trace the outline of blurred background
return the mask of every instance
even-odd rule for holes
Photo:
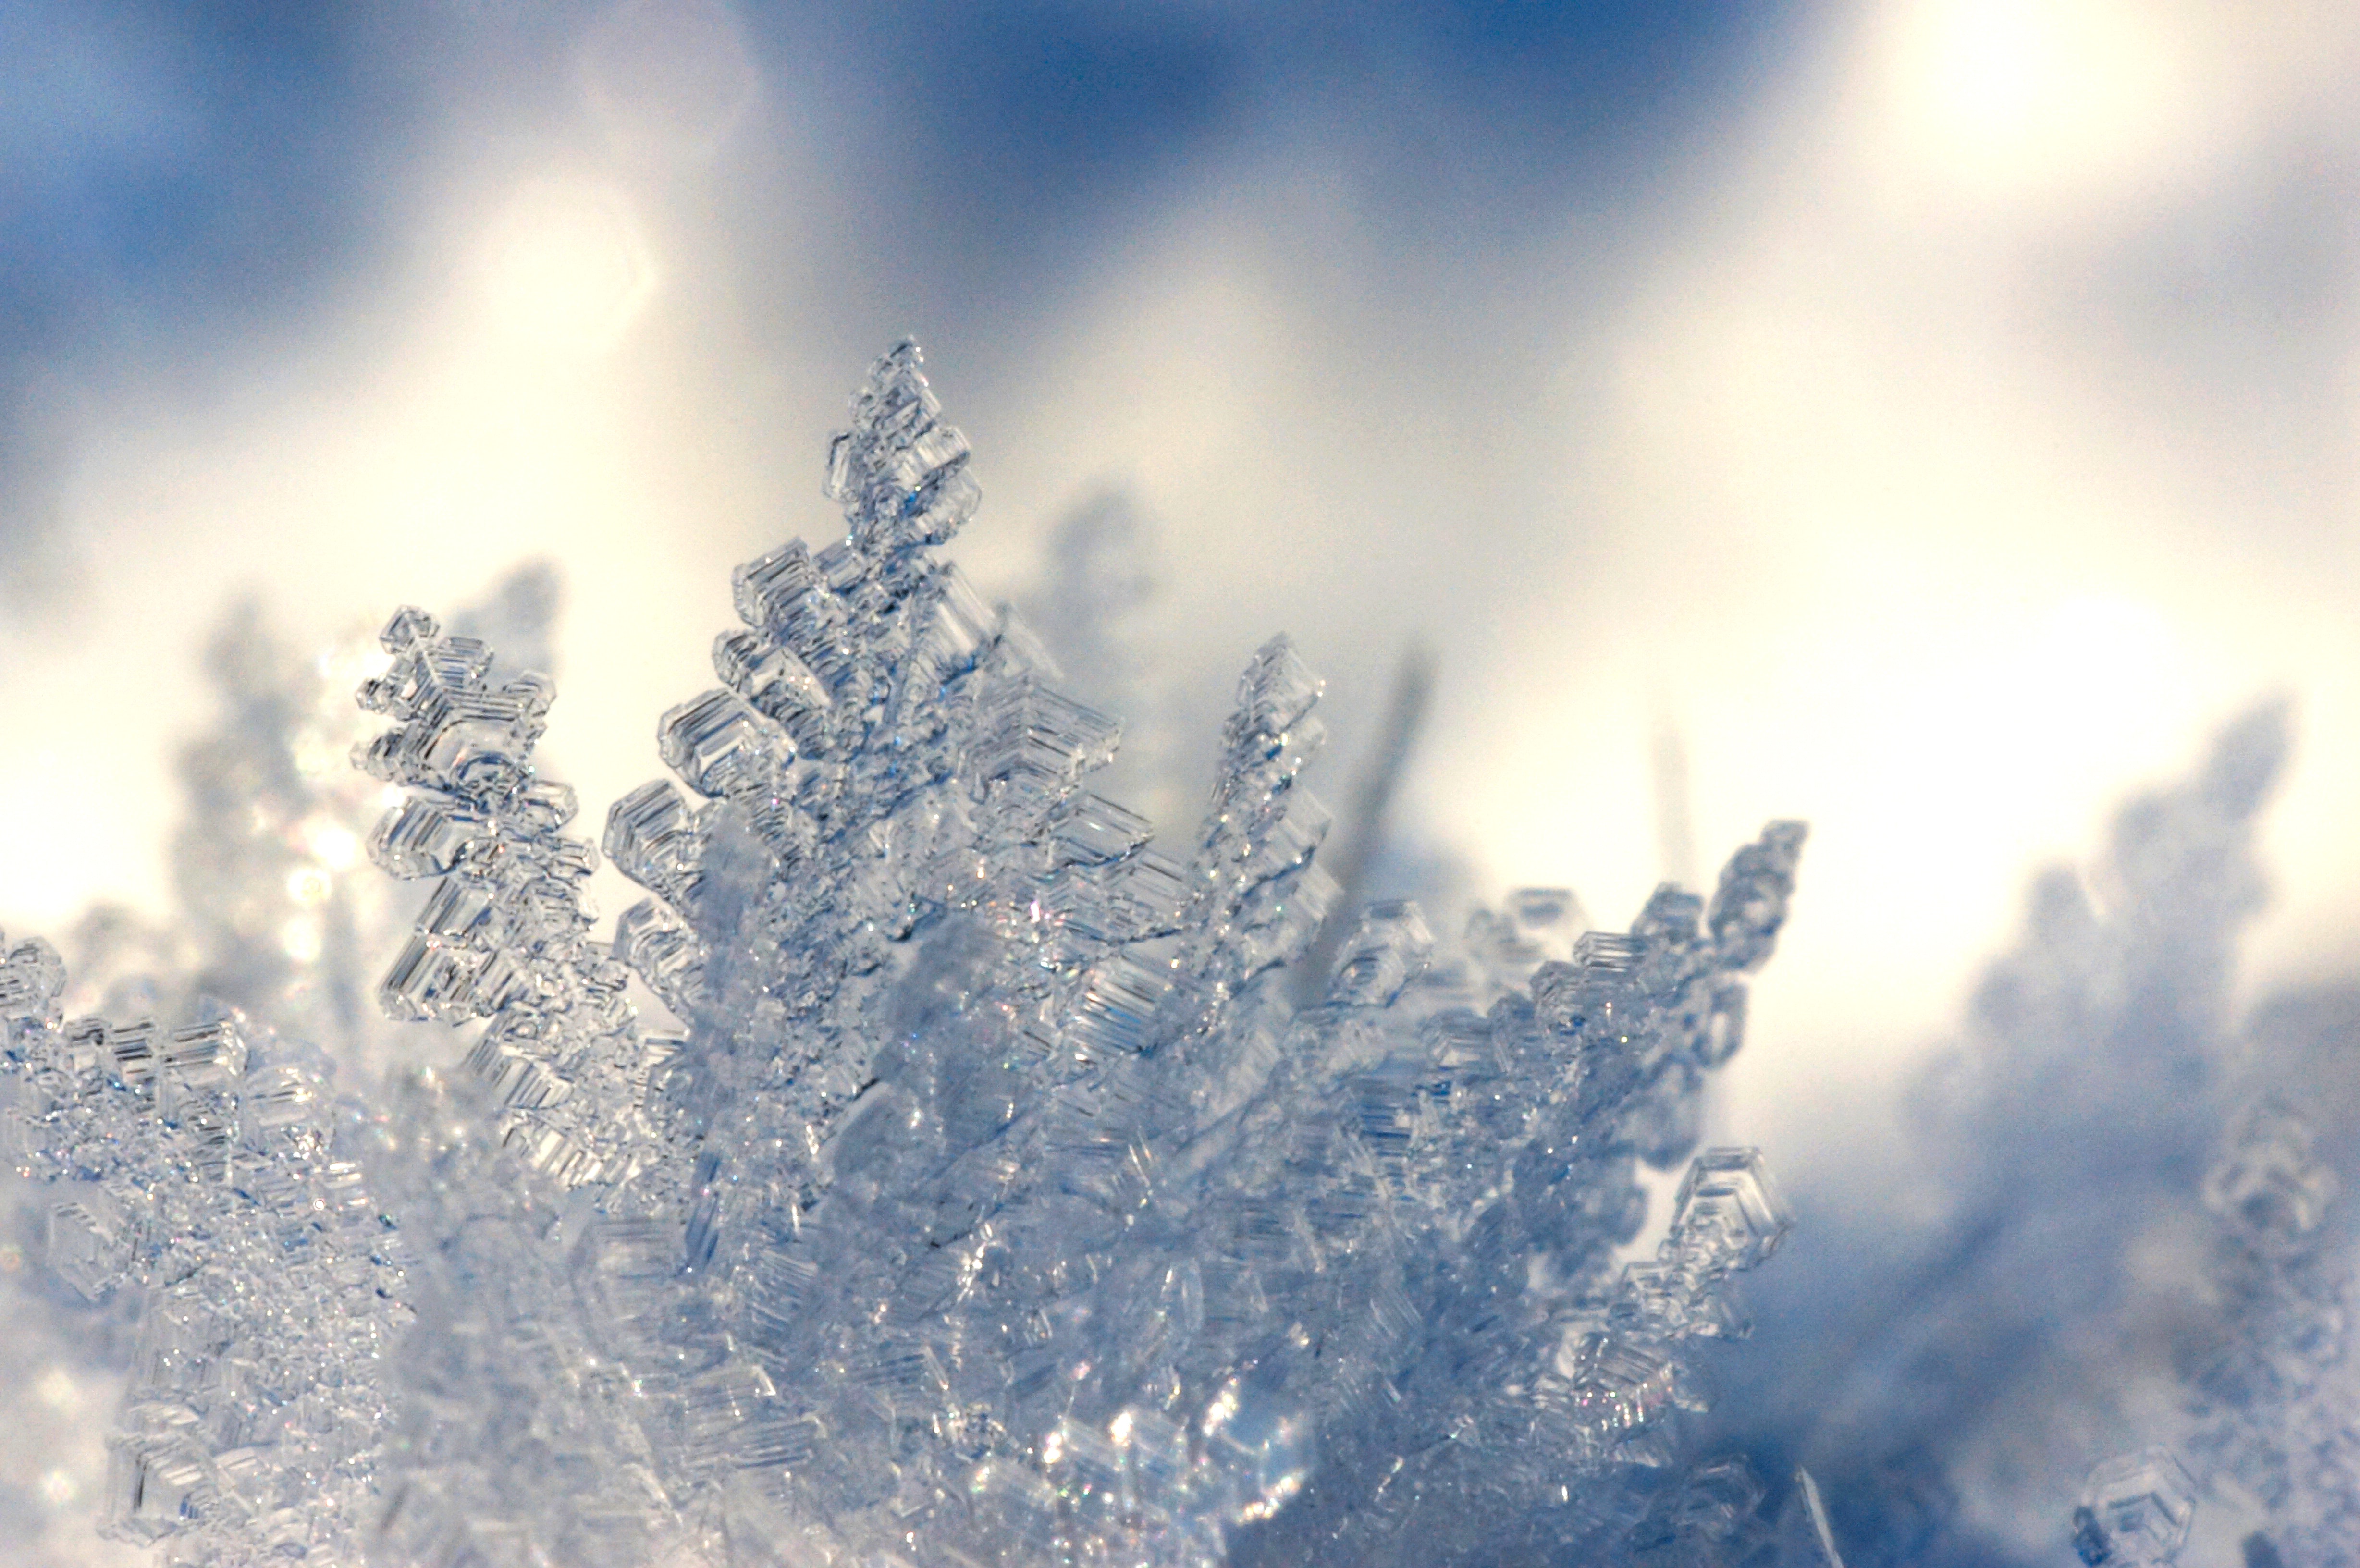
[[[59,927],[94,898],[165,911],[176,751],[213,716],[198,650],[241,593],[303,647],[375,626],[398,603],[453,609],[531,557],[563,573],[552,755],[591,811],[657,770],[655,714],[705,686],[733,562],[838,526],[818,491],[825,440],[870,358],[906,333],[975,449],[986,507],[955,551],[982,590],[1056,621],[1079,550],[1134,539],[1137,595],[1121,626],[1149,757],[1126,782],[1167,823],[1192,817],[1237,669],[1281,628],[1328,679],[1331,746],[1314,787],[1340,802],[1368,770],[1406,650],[1429,650],[1434,683],[1374,877],[1491,898],[1514,884],[1571,885],[1598,925],[1622,926],[1659,877],[1706,872],[1772,815],[1812,821],[1798,909],[1713,1116],[1809,1193],[1868,1179],[1907,1152],[1906,1089],[1958,1027],[1981,963],[2007,945],[2035,866],[2093,854],[2116,800],[2193,768],[2216,727],[2259,698],[2290,699],[2294,749],[2259,840],[2270,900],[2235,956],[2241,998],[2348,973],[2360,907],[2360,535],[2354,517],[2360,441],[2360,12],[2307,0],[1883,0],[1853,5],[1055,3],[464,0],[337,5],[14,4],[0,10],[0,911],[12,931]]]

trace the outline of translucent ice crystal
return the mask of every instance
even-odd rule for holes
[[[114,1528],[196,1563],[847,1563],[1143,1564],[1704,1561],[1758,1547],[1783,1562],[1832,1562],[1823,1514],[1764,1489],[1740,1460],[1689,1454],[1682,1417],[1708,1402],[1697,1347],[1745,1332],[1732,1278],[1769,1258],[1790,1222],[1754,1150],[1697,1154],[1655,1260],[1620,1263],[1645,1213],[1635,1169],[1690,1160],[1704,1076],[1741,1043],[1746,985],[1785,920],[1803,830],[1777,822],[1735,857],[1710,901],[1666,887],[1626,932],[1587,932],[1569,893],[1526,890],[1456,936],[1398,901],[1360,911],[1315,985],[1293,975],[1338,896],[1316,857],[1329,819],[1301,780],[1319,745],[1318,681],[1284,637],[1262,647],[1241,677],[1205,819],[1167,857],[1143,818],[1089,788],[1120,738],[1117,722],[1061,692],[1038,641],[936,554],[976,507],[967,451],[905,344],[877,363],[827,464],[847,531],[817,550],[795,541],[738,569],[712,688],[661,716],[656,749],[672,773],[613,804],[601,847],[648,895],[600,934],[584,888],[599,858],[536,757],[553,685],[415,608],[393,615],[360,702],[385,723],[357,760],[400,796],[366,839],[378,867],[432,888],[377,992],[394,1018],[475,1028],[459,1071],[399,1073],[371,1101],[335,1096],[323,1062],[256,1013],[200,1007],[169,1025],[62,1020],[55,958],[27,945],[0,971],[20,1163],[57,1185],[49,1257],[78,1289],[139,1293],[143,1351],[118,1436]]]
[[[2084,1563],[2141,1568],[2175,1562],[2187,1538],[2195,1509],[2195,1483],[2168,1449],[2152,1448],[2102,1463],[2089,1476],[2075,1519],[2075,1546]]]
[[[2203,1259],[2223,1220],[2204,1208],[2200,1190],[2240,1104],[2265,1095],[2313,1113],[2347,1081],[2353,1014],[2294,1016],[2319,1029],[2315,1056],[2298,1062],[2247,1032],[2234,971],[2244,927],[2261,905],[2261,809],[2289,748],[2289,713],[2274,703],[2234,719],[2180,778],[2127,801],[2092,863],[2038,875],[2018,932],[1974,985],[1958,1043],[1921,1078],[1898,1153],[1812,1192],[1809,1253],[1779,1258],[1752,1302],[1763,1342],[1813,1345],[1811,1353],[1742,1357],[1722,1370],[1723,1410],[1786,1413],[1731,1421],[1760,1454],[1809,1463],[1845,1552],[1856,1563],[2051,1562],[2065,1550],[2082,1475],[2108,1454],[2169,1442],[2208,1489],[2216,1468],[2179,1411],[2180,1362],[2245,1333],[2221,1322]],[[2320,1164],[2349,1163],[2357,1124],[2350,1115],[2313,1149]],[[2233,1512],[2208,1492],[2206,1530],[2229,1530]],[[2311,1203],[2311,1176],[2295,1178],[2289,1218]],[[2311,1247],[2340,1232],[2331,1206]],[[2282,1167],[2256,1154],[2255,1175]]]
[[[594,920],[582,888],[598,861],[591,845],[561,832],[577,811],[571,789],[538,780],[529,761],[554,690],[548,677],[528,670],[494,684],[491,649],[476,639],[442,637],[432,617],[404,610],[380,637],[394,664],[361,688],[362,706],[399,720],[357,755],[370,775],[415,791],[382,820],[367,842],[371,859],[399,877],[441,877],[377,996],[388,1016],[399,1019],[490,1020],[467,1060],[502,1105],[502,1138],[568,1186],[632,1175],[637,1130],[615,1115],[650,1069],[650,1052],[622,996],[628,971],[588,936]]]
[[[141,1542],[172,1537],[180,1560],[197,1563],[281,1556],[336,1562],[372,1511],[377,1460],[388,1431],[391,1399],[381,1365],[410,1315],[391,1224],[373,1201],[351,1125],[325,1092],[329,1068],[313,1049],[281,1041],[234,1012],[169,1026],[60,1018],[56,1004],[67,976],[54,953],[37,940],[11,949],[0,971],[5,1069],[19,1089],[8,1114],[14,1164],[55,1192],[48,1225],[50,1263],[74,1289],[93,1299],[127,1288],[140,1293],[137,1354],[127,1399],[111,1434],[104,1520],[108,1532]]]
[[[2216,1220],[2210,1281],[2219,1314],[2193,1338],[2182,1361],[2194,1422],[2189,1440],[2191,1454],[2207,1477],[2230,1483],[2265,1509],[2268,1530],[2254,1538],[2279,1563],[2322,1564],[2348,1560],[2360,1542],[2360,1407],[2344,1375],[2354,1265],[2348,1245],[2328,1247],[2325,1223],[2336,1184],[2333,1171],[2314,1153],[2312,1128],[2282,1105],[2266,1100],[2250,1105],[2232,1122],[2202,1184],[2202,1197]]]
[[[57,1000],[66,1014],[115,1018],[115,1044],[132,1068],[169,1033],[140,1023],[243,1017],[242,1037],[303,1068],[293,1083],[248,1053],[245,1081],[277,1078],[269,1100],[311,1093],[316,1109],[335,1103],[340,1138],[355,1160],[359,1098],[394,1063],[447,1051],[447,1039],[387,1022],[369,1001],[372,975],[410,918],[394,888],[365,864],[363,843],[386,791],[348,765],[351,743],[372,727],[350,702],[366,639],[302,656],[272,636],[257,604],[234,605],[208,643],[203,667],[215,691],[215,718],[180,758],[183,814],[170,848],[174,908],[168,924],[99,906],[64,932],[71,974]],[[11,1563],[84,1568],[99,1546],[84,1538],[108,1491],[104,1409],[124,1388],[145,1388],[150,1292],[115,1266],[137,1206],[92,1186],[54,1184],[0,1176],[0,1405],[13,1416],[0,1433],[0,1537]],[[527,568],[506,580],[486,608],[468,613],[525,646],[544,642],[554,583],[546,568]],[[67,1124],[47,1117],[54,1101],[24,1078],[0,1073],[0,1105],[23,1119],[4,1160],[22,1171],[38,1164]],[[183,1555],[237,1534],[219,1519],[170,1534],[169,1552]],[[380,1214],[405,1208],[371,1180]],[[235,1467],[252,1477],[252,1455]]]
[[[1808,1334],[1842,1347],[1823,1356],[1747,1362],[1731,1378],[1731,1407],[1786,1407],[1790,1415],[1743,1432],[1755,1450],[1808,1454],[1827,1488],[1830,1517],[1857,1562],[2041,1562],[2072,1545],[2088,1562],[2158,1562],[2195,1517],[2205,1546],[2276,1568],[2360,1561],[2360,1412],[2346,1344],[2356,1256],[2336,1192],[2360,1143],[2352,1050],[2360,1022],[2349,982],[2280,990],[2240,1019],[2232,982],[2239,930],[2261,905],[2257,812],[2288,751],[2288,713],[2270,704],[2228,725],[2190,779],[2136,799],[2118,814],[2105,855],[2085,870],[2053,869],[2037,879],[2021,937],[1977,986],[1965,1051],[1928,1075],[1921,1105],[1922,1198],[1944,1218],[1918,1246],[1901,1247],[1891,1210],[1859,1226],[1819,1279],[1794,1279],[1762,1308],[1769,1334]],[[2110,1451],[2168,1440],[2185,1473],[2109,1460],[2079,1502],[2069,1476]],[[1815,1240],[1845,1228],[1822,1192]]]

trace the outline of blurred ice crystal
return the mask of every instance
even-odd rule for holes
[[[2066,1547],[2082,1475],[2110,1454],[2170,1443],[2204,1493],[2198,1532],[2233,1532],[2252,1509],[2223,1500],[2235,1486],[2188,1418],[2190,1363],[2262,1340],[2206,1263],[2223,1230],[2257,1239],[2233,1247],[2249,1279],[2282,1246],[2322,1283],[2349,1277],[2350,1258],[2323,1168],[2353,1149],[2354,1120],[2311,1144],[2265,1117],[2248,1145],[2224,1137],[2253,1100],[2319,1110],[2349,1078],[2351,1026],[2297,992],[2274,1000],[2279,1019],[2316,1031],[2315,1054],[2298,1058],[2236,1016],[2235,964],[2242,930],[2262,905],[2261,810],[2289,748],[2289,714],[2274,702],[2228,724],[2186,777],[2134,798],[2116,813],[2103,852],[2087,868],[2053,867],[2035,877],[2021,931],[1975,984],[1959,1045],[1925,1077],[1900,1156],[1813,1192],[1808,1248],[1781,1258],[1752,1301],[1758,1342],[1785,1349],[1725,1366],[1721,1439],[1811,1470],[1850,1563],[2052,1563]],[[2262,1412],[2240,1432],[2271,1426]]]
[[[180,759],[186,810],[170,848],[176,908],[169,924],[101,906],[66,932],[71,980],[54,1000],[68,1016],[87,1015],[66,1043],[72,1053],[112,1056],[132,1083],[148,1059],[241,1084],[241,1138],[260,1136],[284,1117],[352,1116],[357,1102],[333,1092],[366,1087],[419,1053],[417,1038],[380,1017],[368,994],[391,935],[410,922],[395,889],[363,863],[363,842],[385,791],[349,766],[348,748],[369,727],[349,701],[366,654],[344,643],[308,659],[274,638],[257,604],[242,603],[225,615],[206,651],[219,716]],[[130,1178],[30,1181],[23,1171],[54,1179],[71,1108],[86,1122],[93,1106],[49,1083],[0,1072],[0,1145],[11,1174],[0,1178],[0,1536],[12,1565],[121,1561],[89,1534],[91,1515],[125,1501],[109,1482],[108,1427],[114,1425],[115,1482],[138,1478],[142,1508],[119,1521],[133,1541],[155,1522],[171,1475],[190,1479],[186,1458],[132,1464],[139,1427],[128,1412],[110,1424],[106,1406],[155,1388],[153,1349],[170,1301],[137,1284],[125,1259],[156,1213],[137,1186],[184,1168],[168,1143],[201,1108],[193,1102],[157,1104],[158,1124],[114,1107]],[[469,616],[492,618],[519,645],[544,644],[555,588],[547,568],[523,569]],[[174,1551],[189,1554],[231,1532],[216,1509],[209,1524],[173,1530]],[[197,1285],[213,1290],[236,1272],[219,1229]],[[248,1492],[269,1467],[258,1447],[226,1462]],[[300,1201],[304,1183],[284,1167],[263,1180],[276,1201]],[[167,1518],[202,1508],[221,1480],[209,1471]],[[5,983],[13,1006],[38,970],[18,966]],[[246,1017],[233,1040],[207,1030],[235,1008]],[[307,1273],[262,1274],[274,1292]],[[236,1040],[254,1046],[236,1073]],[[322,1354],[335,1320],[322,1316]],[[176,1045],[173,1022],[195,1030]],[[106,1034],[93,1014],[121,1020]]]
[[[2189,1448],[2202,1475],[2259,1505],[2267,1529],[2249,1537],[2248,1558],[2258,1551],[2278,1564],[2319,1565],[2350,1561],[2360,1545],[2360,1405],[2348,1378],[2346,1324],[2355,1269],[2348,1237],[2331,1238],[2327,1224],[2335,1175],[2315,1154],[2312,1127],[2281,1105],[2264,1099],[2233,1119],[2202,1186],[2205,1205],[2216,1218],[2210,1280],[2216,1315],[2193,1336],[2181,1362],[2194,1420]]]
[[[2289,1254],[2301,1249],[2320,1225],[2338,1183],[2334,1172],[2314,1157],[2311,1127],[2284,1107],[2267,1102],[2252,1106],[2242,1117],[2203,1184],[2204,1202],[2245,1244],[2262,1253]]]
[[[248,1561],[270,1552],[330,1561],[354,1542],[373,1507],[377,1460],[388,1432],[390,1389],[381,1373],[386,1352],[410,1319],[389,1223],[372,1202],[349,1118],[324,1093],[329,1068],[314,1049],[278,1040],[231,1013],[170,1027],[60,1018],[64,964],[38,940],[12,948],[0,970],[0,1016],[6,1019],[5,1065],[21,1088],[10,1113],[20,1171],[54,1188],[49,1228],[50,1264],[77,1291],[95,1299],[129,1286],[140,1294],[130,1386],[110,1437],[103,1519],[111,1534],[142,1542],[173,1538],[177,1557],[192,1563]]]
[[[2089,1476],[2075,1519],[2075,1547],[2085,1563],[2140,1568],[2174,1562],[2187,1538],[2195,1508],[2195,1485],[2171,1452],[2158,1446],[2102,1463]]]
[[[1281,637],[1243,672],[1205,819],[1166,856],[1145,819],[1090,789],[1120,725],[1062,693],[1039,640],[935,554],[976,508],[967,455],[905,343],[877,363],[827,464],[847,531],[816,550],[797,540],[738,569],[712,688],[662,715],[656,748],[672,772],[613,804],[600,846],[648,895],[597,935],[574,796],[535,760],[555,688],[546,676],[413,608],[394,615],[360,702],[387,723],[355,755],[399,798],[364,839],[377,866],[431,888],[376,992],[393,1018],[476,1027],[451,1073],[306,1042],[343,1026],[302,985],[335,946],[288,944],[224,1007],[191,988],[162,1022],[64,1018],[65,967],[38,942],[13,949],[1,974],[13,1162],[50,1183],[47,1257],[71,1290],[136,1305],[137,1351],[114,1437],[109,1530],[186,1563],[1196,1563],[1834,1561],[1810,1479],[1766,1488],[1739,1455],[1695,1453],[1681,1415],[1709,1402],[1697,1347],[1746,1333],[1732,1277],[1765,1261],[1791,1224],[1756,1151],[1695,1149],[1703,1077],[1740,1045],[1747,985],[1785,921],[1803,829],[1777,822],[1735,856],[1710,901],[1666,886],[1625,933],[1585,932],[1570,893],[1525,890],[1452,940],[1404,901],[1361,910],[1316,985],[1293,975],[1338,897],[1316,856],[1329,818],[1301,780],[1320,740],[1318,681]],[[1654,1261],[1619,1259],[1645,1217],[1635,1170],[1694,1160]],[[325,851],[274,876],[304,909],[334,897]],[[336,1058],[397,1071],[338,1088]],[[243,852],[201,862],[244,887]]]

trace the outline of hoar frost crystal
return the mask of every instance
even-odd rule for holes
[[[935,554],[975,509],[967,456],[905,343],[876,365],[827,466],[848,532],[817,551],[793,542],[734,574],[739,626],[715,643],[719,686],[663,715],[659,749],[674,774],[615,803],[601,847],[650,896],[595,937],[573,793],[532,764],[554,687],[413,609],[394,615],[361,703],[390,722],[359,760],[405,794],[367,839],[377,866],[432,888],[379,992],[393,1018],[483,1024],[459,1072],[397,1073],[370,1099],[337,1095],[333,1061],[261,1016],[213,1007],[173,1025],[62,1018],[63,967],[43,943],[20,944],[0,972],[15,1162],[56,1184],[50,1260],[83,1293],[138,1292],[137,1370],[113,1437],[108,1528],[186,1563],[1828,1563],[1834,1551],[1807,1476],[1773,1530],[1742,1460],[1687,1469],[1677,1415],[1706,1399],[1691,1346],[1746,1331],[1730,1277],[1767,1258],[1790,1223],[1754,1151],[1714,1149],[1693,1159],[1655,1259],[1620,1263],[1646,1208],[1633,1170],[1689,1156],[1703,1077],[1740,1045],[1747,982],[1784,921],[1803,830],[1777,822],[1732,861],[1711,902],[1666,886],[1626,933],[1564,931],[1565,898],[1516,899],[1452,947],[1400,901],[1358,912],[1314,1006],[1280,977],[1339,911],[1316,855],[1328,816],[1297,779],[1319,743],[1318,683],[1283,637],[1261,649],[1240,681],[1208,812],[1181,855],[1152,848],[1150,823],[1087,787],[1116,748],[1118,724],[1060,694],[1048,654]]]

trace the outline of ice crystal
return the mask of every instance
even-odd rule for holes
[[[1175,855],[1153,848],[1151,823],[1087,787],[1116,750],[1118,723],[1062,693],[1039,641],[937,554],[976,508],[967,453],[905,343],[877,363],[827,463],[847,531],[815,551],[797,540],[738,569],[713,688],[662,715],[657,748],[673,774],[614,803],[600,847],[647,895],[600,936],[584,888],[600,858],[535,757],[554,685],[414,608],[393,615],[360,703],[388,724],[357,750],[367,774],[405,792],[366,840],[378,867],[432,888],[377,992],[393,1018],[478,1027],[458,1072],[399,1071],[372,1099],[339,1098],[287,986],[262,985],[167,1025],[63,1018],[61,964],[28,942],[0,971],[16,1163],[55,1185],[49,1258],[78,1290],[137,1296],[141,1352],[117,1437],[109,1527],[189,1563],[817,1562],[1144,1563],[1836,1561],[1810,1478],[1773,1497],[1741,1457],[1690,1453],[1679,1418],[1708,1401],[1696,1346],[1747,1332],[1732,1278],[1768,1258],[1791,1222],[1753,1149],[1696,1153],[1655,1259],[1619,1261],[1646,1207],[1633,1171],[1690,1159],[1703,1078],[1741,1043],[1746,988],[1785,920],[1803,830],[1776,822],[1734,857],[1710,900],[1666,886],[1625,933],[1585,932],[1569,894],[1529,890],[1445,941],[1411,903],[1368,907],[1312,983],[1298,972],[1338,892],[1316,858],[1329,817],[1300,780],[1319,743],[1319,682],[1282,637],[1241,676],[1206,817]]]
[[[1808,1247],[1768,1271],[1754,1302],[1763,1338],[1785,1351],[1729,1365],[1717,1432],[1780,1465],[1808,1465],[1852,1564],[2054,1562],[2067,1550],[2082,1479],[2099,1461],[2157,1443],[2172,1446],[2200,1483],[2199,1532],[2229,1527],[2182,1415],[2175,1362],[2205,1321],[2203,1177],[2239,1105],[2267,1094],[2313,1110],[2349,1073],[2325,1054],[2354,1038],[2298,993],[2272,1003],[2319,1038],[2301,1060],[2234,1013],[2236,942],[2262,901],[2259,813],[2288,750],[2288,713],[2273,703],[2227,725],[2187,777],[2127,801],[2092,865],[2045,869],[2034,878],[2022,928],[1975,984],[1956,1049],[1940,1054],[1919,1082],[1905,1148],[1814,1192]],[[2360,1124],[2344,1117],[2342,1151]]]
[[[393,936],[410,921],[394,887],[363,861],[363,843],[385,790],[350,768],[348,750],[371,727],[349,699],[368,638],[300,658],[272,636],[258,604],[235,604],[210,640],[203,666],[216,688],[220,717],[180,758],[187,811],[171,844],[174,919],[163,925],[102,906],[65,932],[72,981],[54,999],[67,1012],[116,1018],[119,1044],[136,1065],[139,1040],[169,1038],[171,1024],[205,1025],[238,1013],[249,1087],[273,1062],[299,1070],[315,1116],[330,1117],[348,1167],[356,1157],[354,1089],[373,1084],[390,1065],[449,1048],[383,1019],[368,996]],[[109,1432],[121,1484],[126,1454],[148,1439],[159,1404],[205,1409],[219,1389],[173,1394],[158,1381],[154,1343],[193,1290],[214,1290],[238,1272],[217,1255],[179,1296],[136,1288],[121,1261],[145,1198],[85,1172],[66,1185],[0,1178],[0,1311],[8,1351],[0,1373],[14,1408],[0,1444],[0,1534],[13,1563],[87,1563],[94,1543],[73,1540],[77,1508],[123,1508],[128,1495],[107,1482]],[[71,1147],[58,1086],[0,1073],[0,1097],[16,1127],[6,1163],[54,1179]],[[554,578],[538,566],[515,573],[469,619],[491,619],[520,644],[544,641]],[[317,1312],[316,1356],[340,1309],[304,1301],[304,1291],[343,1290],[315,1271],[291,1268],[268,1289],[294,1289],[268,1330],[254,1326],[241,1303],[224,1320],[256,1336],[300,1332]],[[258,1461],[249,1454],[233,1463],[238,1485],[225,1495],[216,1474],[180,1503],[174,1551],[188,1553],[236,1534],[217,1517],[200,1528],[191,1517],[251,1491]],[[148,1180],[180,1169],[159,1129],[118,1103],[101,1116],[128,1170]],[[135,1542],[153,1530],[163,1491],[140,1484],[145,1515],[126,1515],[113,1527]],[[252,1345],[235,1351],[253,1370],[301,1365],[262,1358]],[[188,1461],[184,1453],[132,1471],[165,1475]],[[99,1407],[126,1387],[131,1395],[110,1423]],[[275,1356],[300,1351],[295,1340],[260,1346]],[[75,1113],[86,1124],[104,1097]],[[342,1192],[361,1192],[345,1170]]]
[[[2163,1448],[2152,1448],[2101,1464],[2089,1476],[2075,1519],[2075,1545],[2084,1563],[2139,1568],[2173,1562],[2186,1540],[2195,1508],[2194,1484],[2175,1456]]]
[[[168,1027],[60,1017],[64,964],[38,940],[16,945],[0,969],[7,1067],[31,1093],[8,1113],[18,1165],[59,1192],[48,1215],[48,1257],[70,1285],[94,1299],[127,1284],[142,1294],[136,1359],[126,1405],[111,1439],[104,1518],[115,1532],[144,1541],[173,1537],[180,1556],[194,1561],[314,1555],[330,1562],[370,1517],[391,1392],[380,1372],[385,1352],[407,1322],[401,1268],[348,1134],[323,1090],[328,1070],[313,1050],[270,1037],[235,1014]]]
[[[2083,1227],[2112,1220],[2107,1247],[2177,1234],[2203,1262],[2198,1294],[2171,1318],[2172,1368],[2182,1380],[2180,1418],[2136,1422],[2151,1445],[2097,1465],[2071,1517],[2072,1543],[2085,1563],[2146,1564],[2176,1562],[2201,1511],[2215,1508],[2262,1526],[2245,1534],[2239,1550],[2254,1568],[2345,1564],[2360,1551],[2360,1406],[2351,1384],[2345,1326],[2356,1269],[2352,1234],[2333,1208],[2340,1182],[2311,1123],[2284,1103],[2293,1094],[2333,1112],[2345,1070],[2296,1058],[2265,1024],[2275,1015],[2316,1013],[2321,997],[2281,995],[2239,1029],[2223,1017],[2229,934],[2260,903],[2247,826],[2284,755],[2284,714],[2267,708],[2231,726],[2192,785],[2133,804],[2121,822],[2117,874],[2135,896],[2110,934],[2061,888],[2045,894],[2049,955],[2047,1012],[2082,1014],[2058,1043],[2094,1038],[2136,1048],[2155,1073],[2136,1097],[2117,1090],[2100,1147],[2119,1160],[2143,1142],[2144,1192],[2117,1178],[2115,1208],[2089,1215]],[[2077,985],[2070,969],[2108,950],[2133,984]],[[2151,1283],[2115,1306],[2134,1323],[2157,1312]],[[2127,1386],[2145,1370],[2135,1355],[2121,1354],[2104,1371]],[[2092,1029],[2109,1014],[2141,1029],[2137,1039]]]
[[[2267,1100],[2251,1105],[2231,1123],[2201,1191],[2214,1221],[2210,1271],[2216,1313],[2181,1358],[2193,1422],[2186,1442],[2202,1474],[2259,1503],[2267,1527],[2251,1538],[2279,1564],[2319,1565],[2346,1562],[2360,1544],[2360,1441],[2354,1436],[2360,1408],[2345,1376],[2347,1312],[2355,1278],[2349,1242],[2334,1247],[2325,1225],[2338,1179],[2317,1155],[2311,1126],[2283,1106]]]

